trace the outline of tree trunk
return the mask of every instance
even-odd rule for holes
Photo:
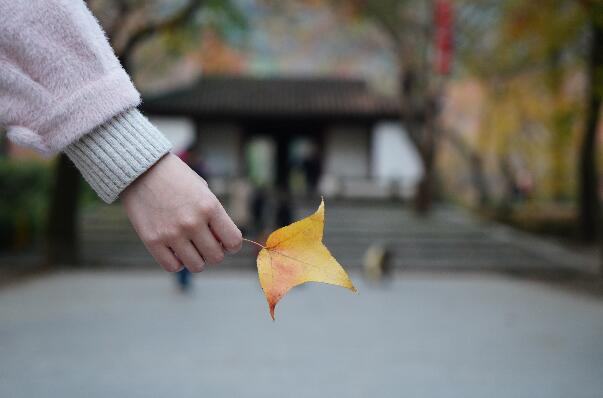
[[[55,175],[55,183],[52,194],[48,217],[49,222],[46,257],[49,265],[57,264],[70,265],[78,263],[77,220],[79,196],[79,191],[81,180],[78,170],[63,153],[58,160]],[[204,3],[202,0],[190,0],[180,11],[162,21],[150,23],[143,27],[131,37],[124,48],[115,53],[128,74],[133,78],[132,69],[132,58],[135,50],[140,43],[158,33],[182,25],[186,23]],[[121,3],[122,11],[126,13],[127,3]]]
[[[5,157],[8,153],[8,140],[6,134],[6,132],[0,130],[0,157]]]
[[[450,130],[448,130],[446,136],[453,147],[463,159],[467,162],[470,172],[471,183],[476,194],[476,205],[481,208],[486,207],[490,202],[490,196],[489,189],[486,177],[484,173],[483,159],[477,150],[472,149],[469,144],[467,144],[461,135]]]
[[[568,140],[564,137],[567,137],[565,126],[559,126],[559,123],[555,122],[550,151],[551,161],[551,196],[554,202],[561,203],[567,199],[566,180],[566,171],[567,169],[566,154],[568,146]]]
[[[507,151],[505,151],[506,154],[499,158],[499,166],[502,179],[503,180],[504,190],[502,197],[497,207],[497,217],[503,220],[509,220],[512,218],[515,202],[517,198],[517,189],[515,177],[515,171]]]
[[[418,214],[425,215],[430,212],[434,199],[436,180],[435,176],[436,130],[436,123],[438,111],[435,99],[430,96],[426,88],[420,84],[420,80],[426,78],[408,66],[400,71],[399,89],[401,104],[401,115],[410,139],[414,146],[421,160],[424,174],[418,184],[414,199],[414,207]]]
[[[424,173],[418,184],[414,199],[415,209],[419,215],[427,215],[431,209],[433,204],[435,183],[435,177],[433,161],[428,157],[422,156],[422,161]]]
[[[481,156],[477,154],[472,154],[470,162],[471,174],[471,179],[477,195],[477,200],[479,208],[485,208],[491,202],[487,179],[486,178],[484,172],[483,160]]]
[[[78,205],[79,191],[81,179],[78,171],[65,154],[61,154],[56,164],[55,178],[49,210],[48,221],[48,228],[46,260],[48,265],[77,265],[79,256],[77,233]]]
[[[547,65],[547,77],[549,92],[554,104],[552,118],[550,148],[550,182],[551,196],[554,202],[560,203],[567,199],[566,180],[567,166],[566,153],[570,143],[572,125],[566,109],[560,105],[563,101],[564,94],[563,90],[564,74],[561,61],[561,51],[558,50],[551,53],[548,58]]]
[[[579,156],[579,222],[581,238],[585,241],[592,241],[596,239],[598,227],[599,207],[597,166],[596,157],[597,131],[603,94],[603,27],[593,22],[593,31],[588,68],[588,81],[587,114],[584,134]]]
[[[276,136],[276,165],[275,163],[276,171],[276,186],[280,192],[289,192],[290,186],[290,173],[291,171],[289,159],[289,139],[285,135],[281,134]]]

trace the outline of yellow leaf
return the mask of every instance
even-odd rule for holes
[[[310,216],[273,232],[268,238],[266,244],[258,254],[257,263],[260,283],[268,302],[271,316],[274,321],[274,312],[276,304],[291,288],[306,282],[320,282],[344,287],[357,292],[346,272],[330,253],[322,242],[324,223],[324,200],[316,212]]]

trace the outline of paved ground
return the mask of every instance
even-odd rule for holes
[[[402,273],[388,287],[367,287],[358,275],[353,275],[360,294],[324,285],[312,285],[294,290],[277,308],[277,322],[271,322],[255,276],[247,272],[229,273],[211,270],[197,279],[194,295],[178,295],[167,275],[159,272],[99,272],[55,274],[0,290],[0,397],[116,398],[159,397],[349,397],[494,398],[498,397],[555,398],[601,398],[603,389],[603,300],[579,295],[535,283],[505,278],[499,275]]]

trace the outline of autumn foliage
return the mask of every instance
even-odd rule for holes
[[[273,232],[268,238],[265,246],[263,246],[257,257],[257,264],[260,283],[268,302],[271,316],[274,320],[275,306],[284,295],[292,288],[306,282],[320,282],[345,287],[355,292],[356,290],[346,272],[331,254],[322,242],[324,225],[324,202],[322,202],[317,211],[310,216]]]

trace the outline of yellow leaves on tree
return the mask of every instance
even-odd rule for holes
[[[257,257],[257,264],[260,283],[268,302],[271,316],[274,321],[274,312],[276,304],[291,288],[306,282],[320,282],[345,287],[355,292],[356,290],[346,272],[330,253],[322,242],[324,223],[324,202],[322,202],[317,211],[310,216],[273,232],[268,238],[265,246],[263,246]]]

